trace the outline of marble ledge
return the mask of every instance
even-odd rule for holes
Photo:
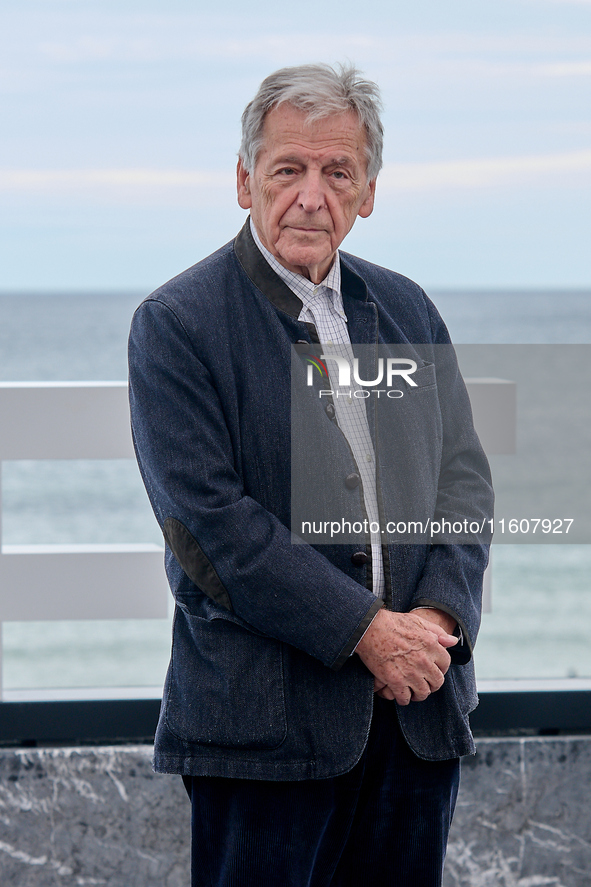
[[[0,750],[0,882],[3,887],[85,887],[92,884],[108,887],[187,887],[189,880],[189,805],[180,779],[152,773],[150,746],[120,746],[114,747],[15,749]],[[591,883],[591,806],[588,799],[591,782],[591,737],[522,738],[518,739],[478,739],[478,756],[464,760],[460,793],[450,841],[444,881],[445,887],[586,887]]]

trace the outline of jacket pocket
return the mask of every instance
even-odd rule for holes
[[[177,610],[173,632],[173,645],[164,703],[165,716],[169,729],[182,740],[194,743],[209,744],[223,747],[260,749],[277,747],[284,740],[287,730],[284,693],[281,644],[276,640],[250,632],[234,622],[224,618],[209,619],[193,616],[182,610]]]
[[[412,377],[416,387],[409,387],[408,391],[411,394],[416,393],[422,389],[427,389],[437,387],[436,365],[432,363],[424,361],[422,365],[417,370]]]

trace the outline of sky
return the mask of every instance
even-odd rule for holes
[[[352,62],[380,85],[384,102],[385,164],[378,180],[375,213],[358,221],[342,248],[410,276],[428,288],[591,288],[591,0],[398,0],[266,2],[218,4],[178,0],[3,0],[0,32],[0,291],[149,291],[233,238],[246,218],[235,198],[235,170],[241,112],[267,74],[280,67],[310,62]]]

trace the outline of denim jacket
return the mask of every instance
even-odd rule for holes
[[[172,650],[155,744],[154,766],[159,772],[288,780],[329,777],[351,770],[364,749],[372,712],[373,678],[353,650],[383,602],[372,595],[370,545],[359,551],[359,544],[293,544],[290,528],[290,381],[293,344],[318,341],[314,327],[298,320],[302,303],[268,265],[254,243],[247,223],[234,241],[164,285],[141,303],[133,319],[129,345],[132,430],[142,478],[166,541],[166,569],[175,604]],[[471,655],[479,624],[482,577],[487,558],[487,545],[399,544],[383,545],[387,592],[385,606],[400,611],[431,605],[454,615],[463,635],[442,688],[425,701],[398,708],[401,727],[412,749],[422,758],[440,760],[474,752],[467,716],[477,703]],[[428,376],[417,387],[430,404],[425,435],[410,416],[400,432],[406,441],[404,481],[417,501],[439,504],[446,498],[449,466],[465,468],[459,492],[478,514],[489,515],[492,499],[488,467],[472,425],[468,398],[454,359],[445,369],[445,385],[425,366]],[[352,343],[449,343],[448,333],[434,306],[417,285],[397,274],[341,252],[343,299]],[[364,517],[362,492],[343,483],[357,468],[341,433],[320,398],[312,420],[327,442],[333,486],[352,516]],[[378,477],[385,500],[400,495],[402,481]]]

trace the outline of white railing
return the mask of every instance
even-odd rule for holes
[[[83,545],[2,545],[0,549],[0,630],[2,621],[21,621],[167,618],[168,595],[163,563],[163,548],[153,544]],[[46,383],[0,383],[0,463],[5,460],[79,459],[111,459],[134,458],[129,422],[126,382],[50,382]],[[0,688],[2,654],[0,639]],[[0,488],[0,535],[2,509]]]
[[[3,621],[20,621],[167,618],[168,595],[161,547],[153,544],[90,545],[1,545],[0,550],[0,689],[1,685],[1,625]],[[2,460],[87,459],[117,459],[134,457],[130,431],[126,382],[17,382],[0,384],[0,480]],[[477,430],[488,454],[515,452],[515,384],[501,379],[467,379],[467,385],[472,403]],[[490,610],[490,574],[487,570],[485,589],[485,608]],[[0,487],[0,541],[2,508]]]

